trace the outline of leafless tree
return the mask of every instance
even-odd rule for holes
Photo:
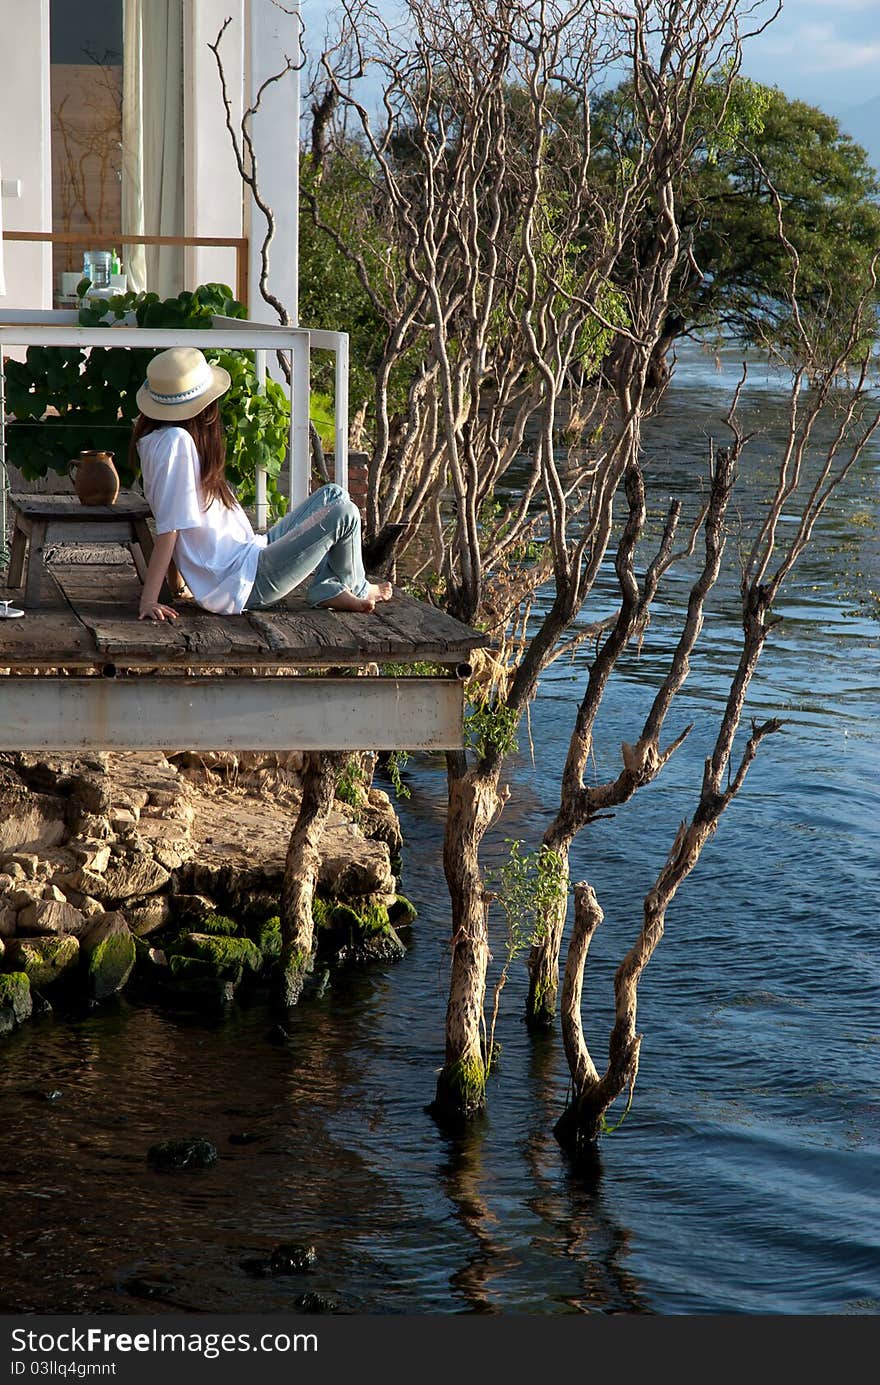
[[[574,835],[602,806],[581,785],[594,717],[618,654],[646,629],[652,599],[668,565],[705,535],[706,561],[692,596],[677,658],[649,723],[631,749],[608,804],[656,776],[683,737],[661,750],[658,739],[666,712],[684,677],[720,556],[725,512],[742,438],[715,456],[709,498],[679,551],[675,508],[640,583],[634,569],[646,511],[640,440],[644,421],[657,401],[650,368],[677,281],[696,272],[677,214],[677,190],[706,131],[700,120],[702,84],[716,82],[715,118],[723,123],[747,31],[767,22],[769,7],[723,0],[555,4],[492,0],[437,5],[409,0],[393,33],[367,0],[346,0],[340,43],[323,54],[320,73],[333,128],[321,127],[321,158],[347,169],[333,205],[321,197],[320,167],[311,204],[317,224],[351,260],[387,333],[375,394],[375,438],[370,467],[369,525],[374,534],[391,522],[405,523],[436,598],[463,621],[480,621],[494,636],[494,654],[477,673],[472,750],[447,756],[449,798],[444,859],[452,906],[451,975],[444,1064],[437,1089],[437,1111],[467,1114],[483,1106],[489,1053],[484,1016],[490,912],[480,861],[480,843],[504,806],[503,761],[544,670],[585,637],[601,641],[572,742],[559,817],[547,841],[567,876],[567,850]],[[621,166],[614,195],[592,178],[591,93],[623,72],[632,83],[641,142]],[[564,910],[561,905],[532,957],[532,1013],[553,1013]],[[622,594],[617,615],[585,625],[582,615],[611,546]],[[615,288],[615,267],[644,224],[653,230],[625,294]],[[393,417],[389,403],[394,370],[406,359],[415,362],[404,407]],[[379,116],[356,93],[365,71],[380,88]],[[534,593],[548,581],[553,595],[543,615],[529,623]],[[613,390],[599,367],[613,345],[615,361]],[[627,512],[615,541],[617,496]]]

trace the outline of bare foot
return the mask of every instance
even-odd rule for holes
[[[367,595],[363,598],[359,598],[347,590],[341,592],[335,597],[319,605],[319,609],[326,609],[364,613],[372,613],[377,603],[390,600],[393,593],[392,583],[386,581],[368,583]]]
[[[332,599],[319,604],[319,609],[326,609],[349,612],[370,613],[374,611],[376,603],[375,598],[370,594],[365,598],[357,598],[350,592],[344,591]]]

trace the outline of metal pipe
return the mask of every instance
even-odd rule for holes
[[[334,410],[335,441],[334,460],[334,478],[337,484],[348,490],[348,425],[349,403],[348,397],[349,385],[349,338],[347,333],[338,333],[335,362],[335,387]]]
[[[5,354],[0,347],[0,566],[6,567],[9,556],[6,543],[8,474],[6,456],[5,369]]]
[[[293,357],[291,387],[291,459],[290,474],[291,478],[290,495],[291,505],[296,505],[308,498],[310,487],[309,409],[310,383],[308,333],[299,333],[294,340],[292,348]]]
[[[255,474],[255,507],[256,529],[261,530],[267,527],[268,521],[267,476],[265,467],[257,466]],[[257,349],[255,353],[255,367],[258,392],[262,394],[266,393],[266,353],[264,349]]]

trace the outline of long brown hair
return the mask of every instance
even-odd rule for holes
[[[238,503],[225,474],[225,444],[221,420],[219,403],[215,400],[193,418],[178,420],[158,420],[140,414],[135,422],[129,452],[129,460],[132,470],[139,470],[137,444],[141,438],[158,429],[166,427],[180,427],[189,432],[194,442],[199,460],[201,488],[205,499],[206,509],[216,498],[227,508],[232,508]]]

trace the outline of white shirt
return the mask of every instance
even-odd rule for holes
[[[177,568],[198,603],[210,612],[233,615],[242,611],[254,583],[260,550],[267,544],[266,536],[256,535],[244,511],[238,503],[230,510],[217,498],[206,507],[201,487],[199,457],[193,440],[188,430],[171,425],[157,428],[139,440],[138,451],[141,463],[144,494],[155,518],[157,534],[178,531],[173,557]]]

